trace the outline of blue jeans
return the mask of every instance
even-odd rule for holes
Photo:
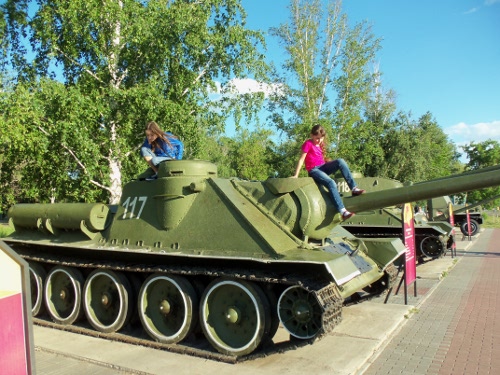
[[[151,161],[154,166],[158,166],[158,164],[164,161],[168,160],[172,160],[172,158],[168,157],[159,156],[155,155],[153,151],[147,147],[142,147],[140,151],[142,157],[146,157],[147,156],[151,157]]]
[[[328,190],[333,201],[335,208],[340,212],[344,208],[345,208],[335,182],[330,176],[332,174],[339,170],[340,170],[343,177],[351,190],[355,188],[356,184],[346,163],[343,159],[335,159],[337,160],[330,161],[320,166],[318,166],[309,171],[309,176],[313,178],[315,182],[326,187]]]

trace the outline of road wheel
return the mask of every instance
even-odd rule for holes
[[[293,336],[300,339],[309,339],[317,335],[322,326],[322,309],[314,293],[310,292],[299,286],[291,286],[282,293],[278,301],[278,312],[279,318],[285,329]]]
[[[88,277],[85,283],[84,290],[84,310],[88,321],[97,331],[107,333],[115,332],[119,330],[129,321],[133,311],[132,306],[134,298],[131,285],[123,273],[107,270],[95,269]]]
[[[46,272],[44,268],[39,264],[34,262],[30,262],[29,265],[30,282],[31,296],[32,312],[32,316],[36,317],[38,315],[43,312],[44,308],[43,299],[43,288],[46,277]]]
[[[446,246],[440,238],[433,236],[427,236],[420,241],[420,252],[425,256],[431,258],[437,258],[441,256],[446,250]]]
[[[215,279],[206,289],[202,297],[200,305],[200,323],[206,338],[218,351],[226,355],[239,356],[247,355],[255,350],[270,331],[271,320],[269,304],[266,296],[258,285],[250,282],[227,279]]]
[[[45,291],[45,304],[48,312],[52,319],[57,323],[65,325],[71,325],[81,317],[83,312],[82,308],[82,286],[84,279],[80,271],[72,267],[56,266],[49,273],[46,280]]]
[[[198,318],[198,298],[195,289],[186,278],[180,276],[176,276],[161,274],[153,274],[145,280],[139,294],[138,303],[140,319],[145,330],[150,336],[160,342],[170,344],[179,342],[186,338],[195,328]]]
[[[470,219],[470,222],[471,232],[470,236],[472,236],[476,235],[479,231],[480,227],[479,223],[475,220],[474,219]],[[464,236],[469,236],[468,229],[467,221],[466,220],[461,223],[460,228]]]

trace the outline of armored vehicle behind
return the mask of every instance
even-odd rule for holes
[[[358,212],[351,218],[341,223],[342,226],[355,236],[361,238],[403,238],[402,219],[400,206],[391,206]],[[425,215],[415,215],[415,236],[417,255],[421,261],[424,258],[438,258],[445,254],[446,250],[450,248],[453,242],[452,226],[448,223],[444,221],[428,221]],[[355,175],[356,183],[368,192],[373,192],[403,187],[402,183],[393,179],[377,177],[363,177],[359,175]],[[344,195],[349,194],[349,189],[346,183],[343,179],[337,179],[337,185],[340,193]]]
[[[450,199],[448,196],[434,198],[428,201],[429,212],[432,213],[432,219],[435,221],[449,221],[449,203],[452,205],[454,224],[459,227],[463,235],[466,236],[470,235],[473,236],[480,232],[480,227],[483,223],[482,207],[480,206],[500,198],[500,194],[472,204],[461,205],[452,204]],[[467,219],[467,210],[469,215],[469,222]],[[470,222],[470,234],[468,226]]]

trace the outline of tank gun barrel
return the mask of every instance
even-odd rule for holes
[[[446,176],[434,179],[431,181],[441,181],[449,179],[453,179],[457,176],[473,176],[477,174],[480,175],[483,173],[494,171],[500,171],[500,165],[495,165],[493,166],[487,167],[479,169],[466,171],[462,172],[463,173],[447,176]],[[419,184],[428,182],[430,181],[422,181],[424,182],[415,183],[415,185],[419,185]]]
[[[500,198],[500,195],[495,195],[495,196],[485,199],[482,200],[472,204],[469,204],[463,207],[458,209],[454,209],[454,213],[462,213],[477,207],[488,203],[498,199]]]
[[[344,199],[344,204],[348,210],[356,212],[382,208],[441,196],[454,194],[471,190],[480,189],[500,185],[500,166],[495,166],[478,170],[427,181],[412,185],[368,193],[355,197],[349,197]]]

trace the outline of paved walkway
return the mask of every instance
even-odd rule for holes
[[[500,374],[500,319],[500,278],[500,229],[485,229],[472,248],[464,254],[458,253],[460,260],[456,265],[422,304],[418,306],[418,311],[404,324],[396,335],[370,359],[361,372],[365,375],[384,374]]]
[[[431,261],[417,267],[417,297],[412,295],[413,287],[409,287],[408,304],[404,305],[404,293],[392,294],[385,305],[385,296],[344,307],[344,320],[332,333],[311,345],[236,364],[229,364],[146,347],[126,344],[35,325],[34,329],[36,373],[41,375],[80,374],[120,375],[125,374],[157,374],[174,373],[178,375],[206,374],[231,375],[272,375],[276,374],[297,375],[306,373],[335,375],[410,374],[500,374],[500,325],[495,320],[500,301],[497,292],[500,281],[500,248],[495,248],[500,241],[500,229],[486,229],[473,241],[457,241],[458,258],[453,259],[449,256]],[[278,342],[290,339],[281,327],[275,338]]]

